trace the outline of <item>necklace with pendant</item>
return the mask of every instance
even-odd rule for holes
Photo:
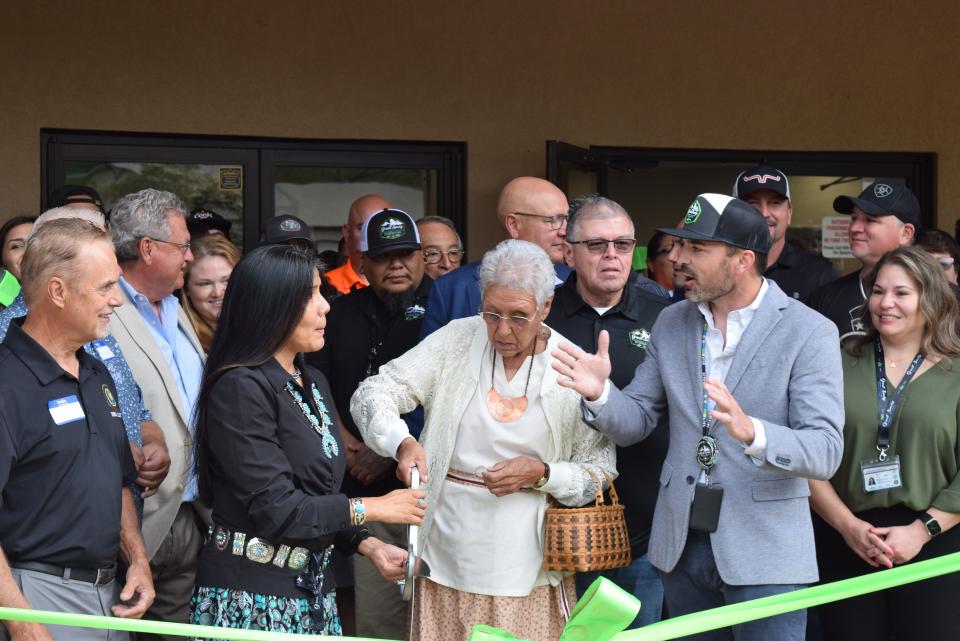
[[[522,396],[513,398],[504,396],[497,392],[494,386],[494,380],[496,356],[496,350],[492,348],[492,359],[491,386],[487,394],[486,405],[492,417],[498,422],[507,423],[515,421],[523,415],[526,410],[528,402],[527,395],[533,364],[533,360],[536,347],[536,338],[532,348],[530,358],[530,364]]]
[[[302,395],[294,386],[292,381],[287,381],[285,388],[299,407],[314,429],[321,437],[323,451],[328,459],[338,455],[339,449],[337,442],[331,430],[332,422],[326,407],[315,384],[311,383],[311,388],[313,399],[321,415],[319,419],[314,415],[309,406],[303,399]],[[298,378],[300,373],[298,369],[294,376]]]

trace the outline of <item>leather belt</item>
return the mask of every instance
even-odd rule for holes
[[[11,562],[10,567],[19,569],[43,573],[54,576],[61,577],[66,580],[75,580],[92,584],[97,587],[107,585],[114,580],[116,572],[116,565],[106,568],[95,569],[69,568],[50,564],[35,562]]]
[[[222,526],[211,526],[210,533],[210,541],[216,550],[223,552],[228,552],[236,556],[243,556],[254,562],[264,564],[272,563],[276,566],[281,568],[286,567],[298,571],[306,568],[310,559],[310,551],[303,547],[291,547],[285,544],[275,545],[260,537],[248,537],[246,533],[232,531]]]

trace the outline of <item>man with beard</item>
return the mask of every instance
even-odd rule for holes
[[[335,299],[327,318],[325,347],[307,358],[328,377],[336,408],[341,420],[341,434],[345,445],[348,471],[341,490],[348,496],[379,496],[402,486],[395,475],[396,465],[394,459],[380,457],[365,446],[350,413],[350,397],[364,379],[377,373],[381,365],[401,355],[417,344],[432,281],[425,273],[418,228],[408,213],[395,209],[384,209],[365,220],[359,244],[363,271],[370,286]],[[394,583],[384,580],[368,560],[354,558],[357,636],[402,639],[406,634],[406,612],[400,591]],[[405,527],[370,522],[370,531],[382,540],[406,547]],[[422,425],[422,409],[406,416],[412,432],[417,436]]]
[[[621,448],[649,437],[664,414],[670,418],[669,446],[659,479],[659,491],[648,551],[649,561],[661,572],[667,608],[671,617],[794,590],[819,579],[809,506],[808,479],[829,479],[839,466],[843,448],[842,427],[844,417],[838,335],[833,323],[784,293],[775,283],[762,277],[772,241],[764,217],[744,201],[717,194],[702,194],[689,207],[682,228],[663,231],[678,238],[675,269],[685,276],[686,300],[664,309],[652,330],[646,357],[622,392],[610,382],[609,335],[601,332],[596,355],[565,343],[553,352],[561,383],[584,396],[584,418]],[[691,639],[733,638],[743,641],[770,639],[801,641],[805,636],[806,613],[802,610],[742,624],[735,632],[696,634]]]

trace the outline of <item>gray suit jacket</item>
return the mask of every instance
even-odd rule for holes
[[[828,479],[835,473],[842,456],[844,415],[841,362],[837,329],[829,320],[786,295],[770,280],[769,289],[741,339],[725,382],[746,414],[763,421],[767,440],[765,460],[760,464],[744,453],[745,446],[731,437],[723,425],[714,421],[710,432],[719,443],[719,459],[711,474],[711,482],[725,488],[718,529],[710,537],[721,579],[731,585],[796,584],[815,582],[818,576],[808,500],[808,478]],[[654,567],[671,572],[682,554],[687,539],[690,508],[699,467],[694,453],[701,435],[702,379],[698,348],[704,319],[696,304],[685,300],[664,310],[654,325],[646,359],[637,369],[634,379],[622,392],[611,385],[608,401],[596,416],[585,410],[586,419],[618,445],[626,446],[644,439],[656,426],[662,411],[669,411],[670,445],[662,470],[648,556]]]
[[[156,494],[144,501],[144,517],[142,529],[148,557],[152,558],[169,532],[180,506],[189,470],[193,460],[193,439],[188,427],[191,419],[190,408],[183,407],[177,382],[152,334],[133,303],[124,293],[124,305],[115,309],[108,328],[115,337],[143,393],[145,407],[150,411],[163,432],[171,460],[169,472]],[[179,325],[202,358],[206,357],[194,330],[182,308],[178,308]],[[200,504],[196,505],[202,517],[208,517],[207,510]]]

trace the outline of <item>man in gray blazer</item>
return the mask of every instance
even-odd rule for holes
[[[648,555],[663,577],[666,605],[672,616],[794,590],[819,579],[808,502],[808,478],[829,479],[841,461],[844,416],[837,329],[830,321],[784,294],[774,282],[762,278],[771,239],[762,215],[743,201],[717,194],[702,194],[690,206],[681,229],[662,230],[679,238],[675,267],[684,277],[687,300],[663,310],[652,330],[647,356],[622,392],[609,382],[608,338],[602,337],[596,355],[567,344],[553,353],[562,383],[583,394],[585,418],[619,446],[628,446],[649,436],[663,411],[669,412],[670,446],[662,469]],[[697,639],[802,640],[805,635],[805,610],[692,637]]]

